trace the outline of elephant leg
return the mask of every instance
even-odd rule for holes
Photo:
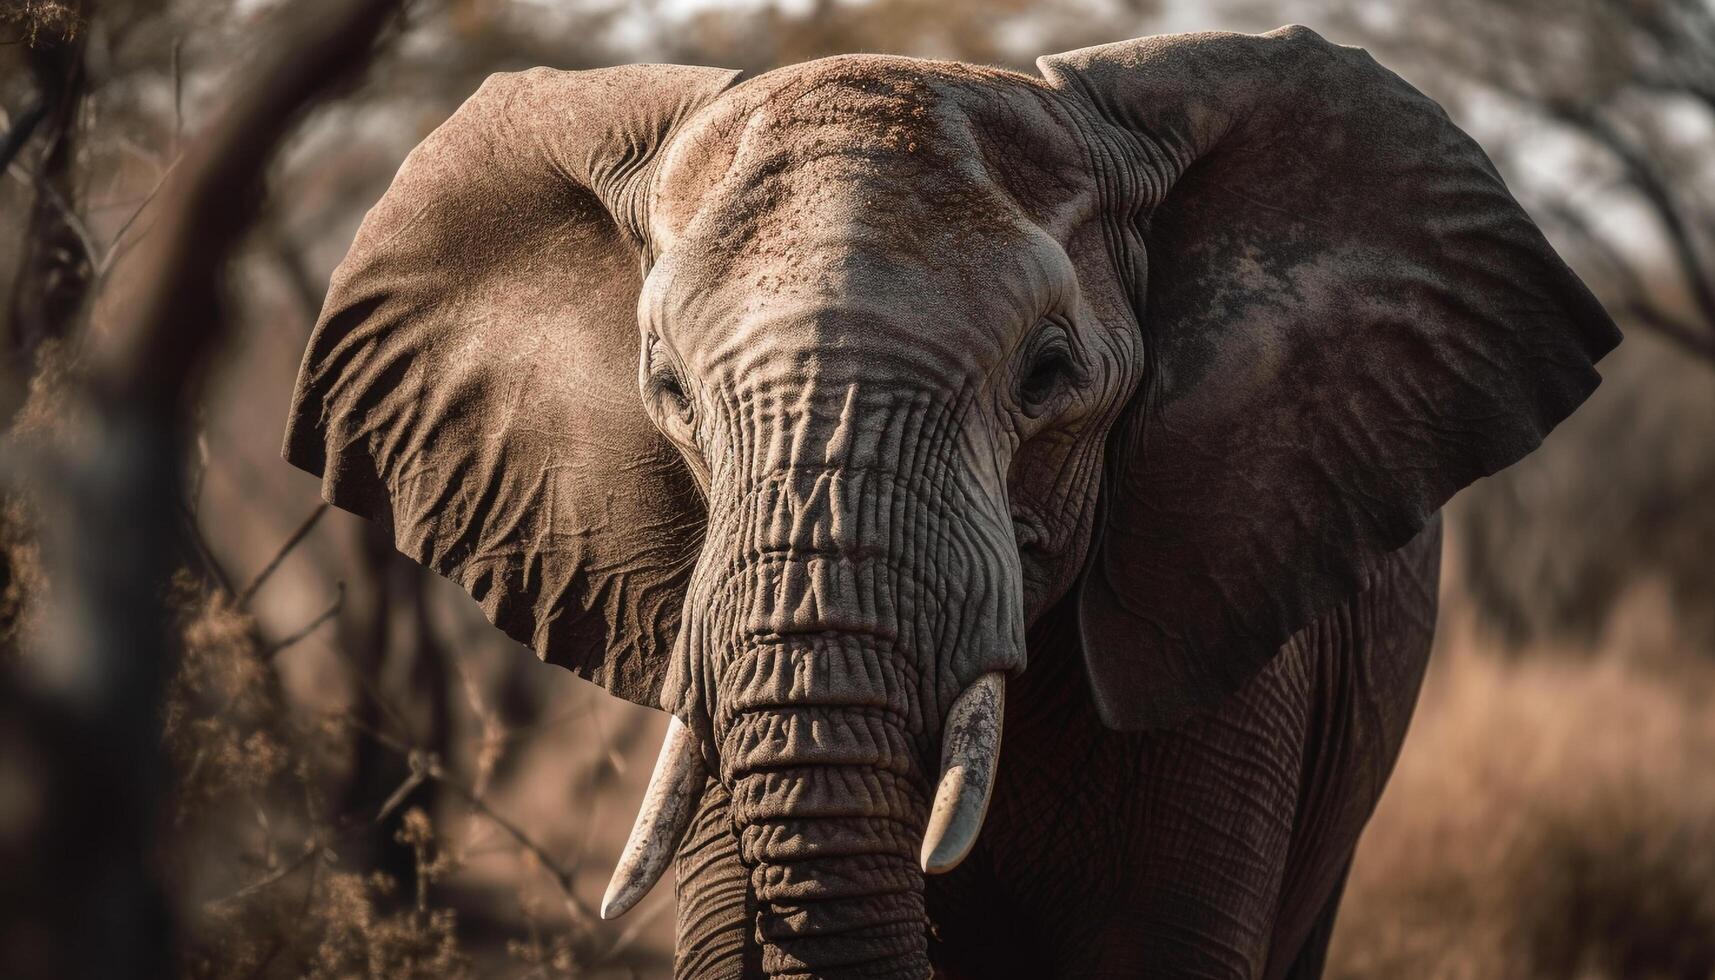
[[[1350,867],[1349,859],[1337,882],[1327,899],[1297,954],[1283,976],[1282,980],[1320,980],[1324,971],[1327,952]]]
[[[750,877],[739,857],[739,841],[732,831],[731,798],[716,779],[708,779],[699,808],[674,860],[678,887],[675,977],[685,980],[723,980],[761,975],[760,949],[753,940],[755,905],[750,888]]]
[[[1361,832],[1375,810],[1402,748],[1431,653],[1436,622],[1442,526],[1438,515],[1410,545],[1398,552],[1381,587],[1368,589],[1345,607],[1334,620],[1325,620],[1296,636],[1293,644],[1309,654],[1316,670],[1319,707],[1307,730],[1305,767],[1281,908],[1277,917],[1266,978],[1270,980],[1319,976],[1332,926]]]

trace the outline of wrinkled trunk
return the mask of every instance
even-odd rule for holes
[[[732,816],[742,861],[750,868],[763,970],[771,976],[898,977],[919,980],[928,975],[922,877],[916,858],[927,815],[927,779],[901,718],[869,705],[809,705],[761,709],[737,717],[726,733],[722,776],[733,788]],[[871,677],[885,677],[884,656],[873,643],[850,643],[845,655],[869,668]],[[791,654],[766,649],[754,653],[760,672],[776,671]]]
[[[862,393],[855,386],[784,400],[749,399],[733,404],[726,452],[714,455],[708,536],[686,607],[677,677],[670,678],[666,704],[708,740],[718,762],[717,780],[731,797],[732,828],[748,878],[761,971],[776,977],[928,977],[929,972],[920,852],[934,794],[942,717],[966,685],[984,672],[1018,666],[1022,653],[1016,549],[999,481],[982,477],[957,439],[956,410],[909,392]]]

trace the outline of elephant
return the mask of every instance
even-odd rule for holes
[[[1619,331],[1517,203],[1481,149],[1435,103],[1362,52],[1292,26],[1262,35],[1207,33],[1146,37],[1040,58],[1039,73],[883,55],[835,56],[759,74],[665,64],[496,74],[410,154],[334,274],[293,395],[283,455],[321,479],[325,500],[387,526],[399,551],[463,585],[496,626],[546,660],[673,717],[602,915],[621,915],[672,866],[679,886],[676,974],[683,977],[1319,976],[1347,867],[1400,748],[1435,632],[1442,507],[1457,490],[1524,457],[1593,391]]]

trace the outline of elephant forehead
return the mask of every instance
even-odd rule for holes
[[[651,199],[651,231],[657,247],[669,247],[687,236],[724,236],[728,248],[749,238],[788,236],[805,223],[866,221],[891,233],[901,248],[935,244],[948,233],[974,238],[991,232],[1005,237],[1021,219],[1049,225],[1067,225],[1068,211],[1088,213],[1094,186],[1084,142],[1057,97],[1032,78],[1001,70],[946,62],[869,55],[834,57],[778,70],[738,85],[686,122],[663,157]]]
[[[1021,109],[997,98],[996,85],[1021,85],[1008,72],[895,58],[834,58],[762,77],[693,121],[664,161],[657,179],[652,237],[659,257],[643,293],[641,313],[694,346],[711,347],[734,339],[756,321],[813,323],[818,329],[786,333],[857,350],[910,337],[974,354],[992,348],[1066,299],[1076,277],[1049,225],[1008,184],[1043,162],[1023,153],[996,160],[1001,133],[1016,141],[1021,128],[1047,129],[1046,108],[1032,92]],[[1073,186],[1088,180],[1087,169],[1067,161],[1056,185],[1074,207],[1084,201]],[[1062,156],[1067,145],[1041,135]]]

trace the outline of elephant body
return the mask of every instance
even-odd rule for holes
[[[1269,978],[1317,973],[1344,869],[1400,745],[1432,632],[1441,507],[1458,489],[1523,457],[1597,385],[1596,361],[1619,340],[1611,321],[1514,200],[1484,154],[1435,104],[1358,50],[1291,27],[1264,35],[1197,34],[1138,39],[1041,58],[1041,75],[885,56],[834,57],[758,75],[672,65],[496,75],[409,157],[336,273],[294,396],[286,457],[323,478],[326,499],[387,524],[401,550],[463,584],[498,626],[543,657],[675,718],[601,912],[623,915],[676,859],[681,891],[679,974],[689,977],[872,978],[1177,975]]]
[[[981,840],[959,869],[932,879],[926,895],[937,975],[945,979],[1182,976],[1295,980],[1318,977],[1352,853],[1398,755],[1428,661],[1436,619],[1442,529],[1438,519],[1390,560],[1360,594],[1293,637],[1272,663],[1217,712],[1172,732],[1115,733],[1095,715],[1062,608],[1046,617],[1030,635],[1032,668],[1010,685],[999,779]],[[760,969],[746,885],[749,877],[730,836],[730,799],[713,781],[675,863],[679,884],[679,977],[734,977]]]

